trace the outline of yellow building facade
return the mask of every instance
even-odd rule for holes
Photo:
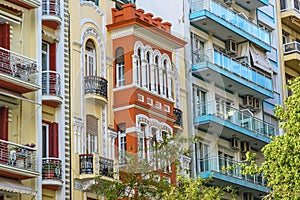
[[[110,19],[110,12],[106,12],[115,4],[111,1],[84,1],[77,0],[70,2],[71,38],[71,78],[72,82],[71,87],[72,104],[71,118],[72,146],[71,150],[72,154],[71,176],[73,181],[72,188],[72,197],[78,199],[92,199],[97,198],[95,194],[91,193],[90,189],[94,182],[94,178],[101,174],[102,178],[113,180],[118,177],[114,175],[116,162],[114,154],[114,146],[116,135],[113,129],[112,98],[112,70],[111,65],[113,61],[113,57],[110,52],[111,47],[108,35],[106,29],[106,25]]]

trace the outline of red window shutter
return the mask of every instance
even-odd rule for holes
[[[58,158],[59,151],[59,147],[58,132],[58,123],[54,122],[50,124],[49,129],[50,129],[49,132],[49,144],[50,142],[49,146],[50,150],[49,148],[49,156],[51,157]]]
[[[0,139],[5,140],[7,141],[8,139],[8,108],[4,107],[0,108]]]
[[[56,71],[56,43],[52,43],[51,45],[50,43],[50,70],[55,71]]]
[[[8,24],[0,24],[0,47],[10,50],[10,25]]]

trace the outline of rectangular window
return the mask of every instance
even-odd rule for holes
[[[47,124],[43,124],[42,127],[42,149],[43,147],[42,152],[42,157],[45,158],[50,157],[49,154],[49,125]]]
[[[87,115],[86,117],[86,121],[87,145],[87,151],[90,155],[90,153],[98,152],[98,118],[92,115]]]
[[[147,128],[145,124],[141,124],[140,127],[141,133],[139,133],[138,140],[138,156],[139,160],[144,159],[145,157],[145,150],[146,148],[145,141]]]
[[[200,89],[195,87],[194,90],[194,107],[195,115],[198,116],[205,115],[206,113],[207,106],[206,103],[207,99],[206,101],[206,92],[205,92]]]
[[[192,41],[192,58],[193,64],[198,63],[204,61],[201,58],[203,54],[204,48],[204,44],[203,39],[202,39],[198,36],[192,33],[192,37],[191,35]]]
[[[49,71],[50,69],[50,45],[47,43],[43,42],[42,45],[42,71]]]
[[[208,171],[209,169],[209,157],[208,159],[209,151],[209,147],[208,145],[201,142],[197,143],[195,143],[196,157],[197,163],[196,161],[197,172],[201,172]]]
[[[125,75],[124,68],[124,63],[118,63],[117,66],[117,87],[120,87],[125,85],[125,77],[124,73]]]

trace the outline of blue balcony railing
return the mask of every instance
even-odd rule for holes
[[[212,172],[218,172],[228,176],[236,178],[240,180],[245,180],[252,183],[260,185],[265,186],[267,185],[267,181],[264,178],[262,174],[257,174],[253,176],[249,175],[246,175],[242,174],[242,169],[241,164],[246,162],[237,161],[233,160],[234,159],[227,157],[219,156],[217,157],[210,157],[197,159],[197,173],[200,174],[207,171]]]
[[[238,75],[238,76],[263,88],[272,91],[273,89],[272,84],[272,80],[268,75],[264,74],[253,68],[239,62],[222,53],[212,49],[210,49],[198,53],[194,53],[194,59],[195,63],[192,64],[197,64],[203,62],[209,62],[216,65],[216,66],[226,70],[234,74]]]
[[[224,6],[219,2],[216,2],[212,0],[200,1],[200,0],[192,3],[191,10],[192,13],[204,10],[206,10],[212,13],[222,19],[228,22],[238,28],[244,31],[267,44],[270,44],[270,35],[268,32],[261,28],[257,25],[251,22],[243,15],[239,13],[237,13]]]
[[[275,136],[276,129],[273,125],[266,122],[260,119],[253,117],[250,113],[245,110],[242,111],[217,101],[213,101],[203,104],[199,104],[199,105],[195,107],[195,117],[199,117],[207,115],[210,115],[218,117],[220,119],[225,120],[231,123],[260,135],[267,137],[274,136]]]

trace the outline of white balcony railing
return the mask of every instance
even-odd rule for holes
[[[42,94],[45,95],[61,96],[61,78],[60,74],[54,71],[43,71],[42,74]]]
[[[60,17],[60,1],[58,0],[43,0],[42,3],[42,14],[45,15],[53,15],[59,17]]]
[[[265,186],[267,185],[267,180],[265,179],[264,178],[262,174],[257,174],[253,176],[249,175],[246,175],[242,174],[242,169],[241,164],[246,162],[238,161],[236,161],[231,158],[227,157],[217,156],[219,157],[210,157],[197,159],[197,172],[200,173],[208,171],[214,172],[218,172],[232,177],[248,181],[249,182],[260,185]]]
[[[216,65],[217,66],[239,76],[240,77],[265,89],[272,91],[273,89],[272,83],[272,79],[268,76],[264,74],[253,68],[239,62],[225,54],[224,54],[213,49],[209,49],[201,52],[194,53],[194,63],[192,64],[195,64],[203,62],[209,62]]]
[[[284,44],[284,54],[294,53],[295,52],[300,53],[300,43],[296,41],[295,41],[293,42],[292,42]]]
[[[0,73],[20,80],[34,84],[38,85],[38,71],[37,64],[36,60],[27,57],[14,52],[0,47]]]
[[[249,114],[249,112],[245,112],[232,107],[225,104],[223,104],[217,101],[213,101],[203,104],[199,104],[195,109],[195,116],[198,117],[206,115],[212,115],[224,120],[228,121],[234,124],[258,134],[266,137],[275,136],[276,130],[274,126],[260,119],[254,117]]]
[[[26,146],[18,144],[3,140],[0,140],[0,165],[5,165],[7,166],[16,168],[30,171],[35,172],[37,171],[36,158],[36,149],[35,149],[29,146],[36,146],[32,144],[30,145],[26,145]]]
[[[267,44],[270,44],[270,35],[268,32],[261,28],[257,25],[251,22],[240,14],[233,11],[228,8],[227,8],[219,2],[218,2],[211,0],[199,0],[193,2],[191,7],[192,11],[190,12],[197,12],[202,10],[206,10],[209,11],[220,18],[230,23],[236,27],[244,31]]]

